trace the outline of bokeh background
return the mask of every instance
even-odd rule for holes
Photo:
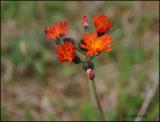
[[[68,36],[73,37],[76,41],[78,43],[84,32],[82,24],[82,16],[87,15],[93,31],[94,28],[92,19],[94,15],[104,14],[109,16],[113,23],[113,27],[109,32],[113,38],[113,48],[112,52],[102,54],[94,60],[96,77],[96,83],[99,97],[107,120],[134,120],[134,117],[126,117],[129,115],[134,115],[138,113],[153,84],[158,81],[159,65],[159,10],[158,1],[150,2],[144,2],[140,1],[130,2],[125,1],[123,2],[87,1],[71,1],[67,2],[63,1],[31,2],[23,1],[11,2],[6,2],[2,1],[1,4],[1,120],[73,120],[100,120],[99,114],[96,108],[92,105],[88,91],[88,83],[86,74],[81,65],[65,63],[61,64],[56,58],[55,42],[46,38],[44,34],[44,28],[56,21],[60,21],[69,20],[69,31]],[[146,111],[146,116],[141,120],[159,120],[159,90],[156,91]]]

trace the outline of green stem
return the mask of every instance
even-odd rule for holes
[[[80,59],[82,59],[84,62],[86,59],[86,57],[80,52],[76,49],[76,53],[78,57],[79,55]]]
[[[98,108],[99,111],[103,121],[105,121],[105,116],[100,103],[97,92],[96,85],[95,84],[95,80],[91,80],[89,78],[89,80],[90,94],[92,98],[93,96],[97,104]]]

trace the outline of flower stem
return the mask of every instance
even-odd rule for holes
[[[100,103],[97,92],[96,85],[95,84],[95,80],[94,79],[92,80],[89,79],[89,84],[91,97],[94,97],[95,100],[99,110],[101,116],[103,121],[105,121],[105,116]]]
[[[78,57],[79,56],[84,62],[86,59],[86,58],[81,52],[76,49],[76,53]]]

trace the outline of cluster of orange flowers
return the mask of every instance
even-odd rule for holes
[[[89,32],[85,32],[83,36],[83,41],[84,42],[80,43],[80,49],[85,49],[86,53],[86,57],[96,56],[100,54],[102,52],[107,52],[112,50],[111,46],[111,42],[112,38],[108,33],[107,35],[108,30],[112,27],[112,24],[110,20],[107,16],[103,15],[99,15],[101,16],[94,16],[93,19],[95,27],[95,32],[93,33]],[[58,22],[53,24],[52,26],[48,27],[45,28],[45,33],[47,37],[54,40],[59,41],[61,40],[61,44],[58,46],[57,51],[57,56],[59,61],[63,62],[67,61],[72,62],[74,59],[76,55],[76,49],[74,45],[69,41],[71,40],[66,40],[65,37],[68,29],[68,24],[65,20],[65,22]],[[85,15],[83,19],[83,24],[85,28],[89,27],[88,19]],[[64,40],[65,39],[65,42]]]

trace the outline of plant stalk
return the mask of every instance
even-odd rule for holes
[[[95,100],[99,111],[103,121],[105,121],[105,116],[102,108],[99,100],[96,87],[95,80],[94,79],[92,80],[89,79],[89,84],[91,97],[94,97]]]
[[[105,121],[105,118],[104,113],[101,106],[98,96],[96,87],[94,78],[93,80],[89,79],[89,84],[91,97],[94,98],[95,102],[96,101],[98,108],[99,111],[103,121]],[[80,51],[76,49],[76,53],[79,57],[85,61],[86,59],[86,58]],[[59,38],[60,41],[63,45],[63,39],[61,38]],[[84,30],[87,31],[87,30],[88,29]]]
[[[76,49],[76,53],[78,57],[79,56],[84,62],[86,59],[86,57],[80,52]]]

